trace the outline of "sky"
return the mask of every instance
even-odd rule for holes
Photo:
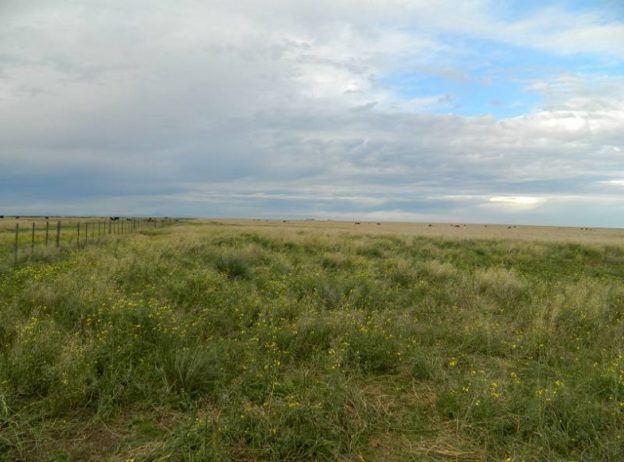
[[[127,215],[334,219],[353,220],[488,223],[624,227],[624,0],[288,0],[175,0],[0,0],[0,214]]]

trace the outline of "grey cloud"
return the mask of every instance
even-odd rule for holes
[[[617,198],[619,191],[601,182],[624,177],[624,95],[617,80],[606,78],[598,86],[580,75],[526,84],[548,96],[548,104],[531,114],[508,119],[418,113],[402,99],[377,85],[378,77],[404,63],[463,79],[464,75],[436,61],[436,53],[446,49],[435,35],[415,28],[417,15],[433,18],[427,29],[434,30],[448,4],[434,7],[432,2],[371,2],[365,7],[353,1],[307,3],[295,8],[291,2],[180,2],[175,5],[153,2],[8,2],[3,2],[0,39],[0,207],[4,211],[53,211],[68,213],[151,213],[174,215],[353,216],[427,218],[509,220],[509,216],[481,207],[491,196],[543,196],[545,201],[530,211],[509,209],[517,217],[540,219],[540,210],[551,210],[558,198],[580,192]],[[465,2],[462,28],[483,20],[482,2]],[[533,29],[522,26],[525,35]]]

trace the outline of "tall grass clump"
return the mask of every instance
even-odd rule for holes
[[[166,386],[168,390],[186,394],[192,398],[203,395],[209,395],[215,392],[219,383],[223,380],[224,372],[223,358],[219,356],[218,352],[210,349],[186,348],[182,349],[165,351],[162,358],[161,369]]]
[[[250,259],[246,257],[243,254],[232,253],[228,254],[223,254],[218,256],[215,263],[215,266],[218,271],[226,275],[231,279],[248,279],[251,275],[251,264]]]

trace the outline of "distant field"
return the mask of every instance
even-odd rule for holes
[[[110,236],[78,250],[36,253],[16,268],[6,259],[0,262],[0,461],[88,460],[121,461],[303,460],[474,461],[624,460],[624,230],[467,225],[240,220],[201,220],[119,236]],[[0,222],[10,236],[10,218]]]
[[[567,227],[512,225],[474,224],[450,223],[410,223],[388,222],[363,222],[283,220],[218,220],[219,223],[235,226],[257,228],[275,228],[283,230],[306,230],[327,233],[383,234],[396,234],[406,236],[444,237],[466,239],[502,239],[590,243],[624,245],[624,229],[603,228]],[[215,220],[203,220],[204,224]]]

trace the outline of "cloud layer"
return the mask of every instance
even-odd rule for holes
[[[484,1],[335,1],[301,2],[271,1],[210,2],[94,1],[53,2],[7,1],[0,8],[0,207],[4,213],[155,214],[209,216],[271,216],[411,220],[440,220],[624,226],[624,23],[612,3],[590,8],[561,4],[520,11],[519,4]]]

